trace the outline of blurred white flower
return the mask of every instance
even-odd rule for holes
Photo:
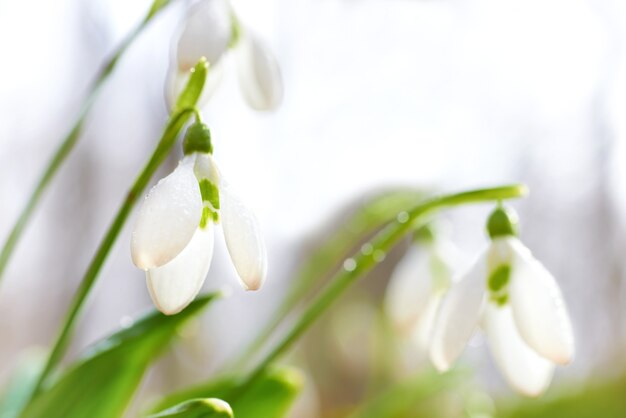
[[[425,240],[420,240],[409,248],[406,254],[393,271],[385,296],[385,308],[398,332],[403,335],[411,336],[418,346],[424,349],[428,349],[430,343],[433,326],[440,303],[452,284],[454,273],[462,258],[457,248],[447,241],[436,240],[432,238]]]
[[[496,364],[510,385],[519,392],[529,396],[536,396],[544,392],[551,380],[555,365],[565,365],[572,360],[574,353],[574,341],[571,323],[559,288],[553,276],[533,257],[528,249],[512,234],[492,234],[491,244],[464,276],[451,288],[442,304],[436,321],[430,353],[433,364],[441,371],[448,370],[461,353],[479,324],[483,327]]]
[[[280,105],[283,95],[283,84],[280,69],[274,56],[257,38],[247,33],[240,25],[226,0],[201,0],[190,8],[182,24],[174,44],[166,88],[166,98],[169,106],[172,107],[176,98],[184,86],[189,75],[189,70],[201,57],[205,57],[210,65],[210,71],[205,88],[199,102],[201,106],[206,103],[217,87],[222,75],[229,49],[234,49],[238,73],[239,84],[244,98],[251,108],[261,111],[273,110]]]
[[[147,284],[152,300],[160,311],[170,315],[180,312],[193,300],[201,288],[210,266],[213,251],[214,235],[214,223],[221,221],[228,250],[243,287],[247,290],[258,290],[265,280],[267,268],[267,254],[257,220],[245,205],[224,184],[211,154],[194,152],[185,156],[176,169],[152,188],[142,205],[132,234],[131,251],[134,264],[146,271]]]
[[[236,48],[236,52],[238,60],[238,78],[240,87],[243,95],[249,106],[256,110],[263,111],[276,109],[282,101],[283,95],[283,84],[280,69],[277,61],[269,49],[262,45],[260,41],[253,37],[244,35]]]

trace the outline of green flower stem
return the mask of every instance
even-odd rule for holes
[[[385,256],[406,234],[411,233],[421,224],[427,222],[426,216],[436,210],[473,203],[487,202],[522,197],[528,192],[524,185],[512,185],[493,188],[474,190],[455,194],[445,195],[427,200],[408,211],[399,213],[395,221],[391,222],[372,239],[367,247],[372,250],[366,253],[360,252],[345,261],[344,268],[334,275],[326,287],[303,313],[290,330],[278,344],[248,375],[236,391],[235,398],[255,381],[271,363],[287,351],[293,344],[333,302],[337,300],[349,286],[361,278],[377,264],[383,260]]]
[[[166,128],[161,141],[155,150],[152,156],[133,184],[96,252],[73,298],[62,328],[54,346],[48,358],[45,366],[36,386],[35,393],[40,390],[47,377],[62,358],[67,348],[78,315],[90,291],[98,276],[100,270],[138,198],[154,173],[160,165],[176,140],[180,131],[193,112],[191,109],[185,109],[172,116]]]
[[[114,53],[104,64],[93,82],[76,120],[72,128],[59,145],[49,162],[7,238],[0,253],[0,281],[10,258],[33,212],[52,179],[64,162],[80,138],[84,122],[102,87],[113,71],[121,56],[158,12],[170,2],[170,0],[154,0],[150,10],[142,22],[127,36]]]
[[[41,390],[47,378],[62,358],[69,344],[76,320],[87,297],[97,278],[101,268],[138,198],[142,193],[153,175],[171,150],[184,126],[197,112],[195,106],[204,86],[209,66],[203,57],[194,68],[187,85],[181,95],[177,105],[169,119],[161,138],[149,160],[135,180],[109,228],[101,242],[90,264],[72,301],[63,325],[33,392],[33,397]]]

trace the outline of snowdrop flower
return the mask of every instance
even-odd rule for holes
[[[430,226],[425,226],[416,232],[414,245],[409,248],[406,254],[393,271],[385,297],[385,308],[398,332],[403,335],[411,336],[418,346],[424,349],[428,349],[436,314],[443,298],[452,284],[453,272],[460,262],[461,258],[458,250],[453,245],[446,241],[437,239],[431,230]]]
[[[201,0],[190,8],[174,44],[167,84],[166,97],[169,105],[172,106],[176,97],[185,84],[189,70],[203,55],[211,66],[211,72],[200,100],[201,105],[206,103],[220,82],[229,50],[232,48],[238,71],[238,80],[244,98],[251,108],[261,111],[273,110],[279,106],[282,100],[283,92],[282,76],[277,62],[272,53],[255,37],[247,33],[240,25],[226,0]]]
[[[516,237],[514,215],[499,206],[489,218],[488,227],[491,243],[487,249],[457,284],[452,287],[442,304],[436,321],[430,353],[432,362],[441,371],[447,370],[459,356],[478,325],[482,326],[496,364],[512,387],[523,394],[530,396],[537,396],[546,390],[551,380],[555,366],[568,364],[574,356],[574,341],[571,323],[559,288],[553,276],[534,258],[530,252]]]
[[[247,290],[258,290],[265,280],[267,268],[266,250],[256,218],[231,190],[225,185],[212,155],[209,130],[203,123],[196,123],[188,129],[184,142],[185,155],[173,172],[152,188],[142,205],[132,234],[131,251],[134,264],[146,272],[148,290],[157,308],[167,315],[178,313],[193,300],[201,288],[209,269],[213,252],[215,223],[221,222],[228,250],[243,287]]]

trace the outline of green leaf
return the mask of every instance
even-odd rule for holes
[[[186,108],[194,108],[201,95],[205,84],[205,83],[209,68],[209,65],[206,58],[202,57],[191,71],[189,79],[184,89],[179,96],[172,113],[176,113],[176,112]]]
[[[7,385],[3,390],[0,400],[0,418],[17,418],[32,395],[35,385],[42,370],[46,358],[45,351],[38,349],[36,350],[29,350],[24,357],[20,359]]]
[[[616,378],[609,378],[601,382],[593,381],[583,385],[576,386],[571,383],[560,388],[560,393],[551,395],[550,392],[539,399],[525,399],[521,402],[519,398],[514,402],[510,399],[506,400],[498,405],[498,418],[553,418],[557,417],[578,418],[621,418],[625,416],[626,406],[626,374],[622,374]]]
[[[151,19],[160,11],[166,6],[170,3],[170,0],[153,0],[153,2],[149,11],[145,19],[147,21]]]
[[[154,415],[151,415],[147,418],[233,418],[233,412],[230,406],[225,402],[219,399],[211,398],[205,399],[194,399],[187,401]]]
[[[407,380],[399,382],[390,386],[384,391],[378,395],[370,398],[348,418],[379,418],[383,417],[388,418],[412,416],[409,411],[421,402],[443,390],[451,387],[460,380],[459,377],[464,373],[452,372],[441,374],[434,371],[430,371]]]
[[[21,418],[48,418],[52,417],[75,418],[112,418],[121,416],[131,399],[149,365],[163,350],[176,334],[178,327],[187,319],[197,314],[210,302],[217,298],[219,294],[209,294],[198,298],[179,314],[172,316],[166,316],[156,311],[146,316],[127,329],[122,330],[103,340],[86,353],[84,357],[63,374],[50,387],[46,388],[28,405],[23,413]]]
[[[172,406],[186,399],[193,398],[214,397],[222,399],[230,404],[237,418],[279,418],[285,415],[303,387],[304,379],[301,373],[296,369],[284,367],[267,369],[250,387],[241,386],[239,379],[229,377],[211,381],[168,396],[159,402],[154,410],[158,411]]]

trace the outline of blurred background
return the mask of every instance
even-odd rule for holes
[[[625,350],[626,146],[626,4],[618,0],[507,1],[489,0],[232,0],[233,6],[244,24],[272,48],[281,65],[285,86],[284,105],[269,115],[249,110],[239,92],[234,69],[227,68],[223,82],[202,113],[212,130],[216,155],[224,175],[259,216],[269,249],[270,273],[266,286],[256,294],[242,292],[221,239],[216,239],[216,252],[205,288],[233,287],[233,293],[188,328],[179,343],[152,372],[141,393],[144,400],[189,383],[204,380],[257,334],[287,291],[299,266],[367,198],[398,187],[448,191],[513,182],[529,184],[530,197],[514,204],[521,217],[521,237],[559,281],[574,323],[578,351],[574,364],[558,370],[552,387],[542,400],[528,401],[511,392],[495,369],[482,339],[476,338],[463,356],[463,374],[435,395],[412,395],[417,408],[407,416],[491,416],[495,410],[517,416],[626,416]],[[84,136],[43,201],[10,263],[0,290],[0,381],[4,381],[29,349],[50,344],[90,258],[131,182],[157,141],[167,115],[164,87],[174,31],[188,4],[181,0],[168,7],[134,43],[105,87],[87,121]],[[0,237],[3,241],[58,141],[70,127],[99,65],[143,17],[150,1],[96,0],[18,1],[0,0]],[[403,245],[352,290],[307,335],[289,360],[306,371],[307,389],[291,415],[304,418],[345,416],[367,400],[396,384],[417,381],[420,390],[440,382],[418,349],[390,334],[380,307],[389,274],[407,246]],[[128,225],[110,256],[81,321],[70,358],[151,306],[142,272],[131,265]],[[448,235],[471,258],[486,244],[484,224],[489,207],[479,206],[446,213]],[[611,405],[616,414],[580,415],[586,405]],[[578,406],[566,414],[549,411],[565,398]],[[159,176],[175,167],[178,156],[171,157]]]

